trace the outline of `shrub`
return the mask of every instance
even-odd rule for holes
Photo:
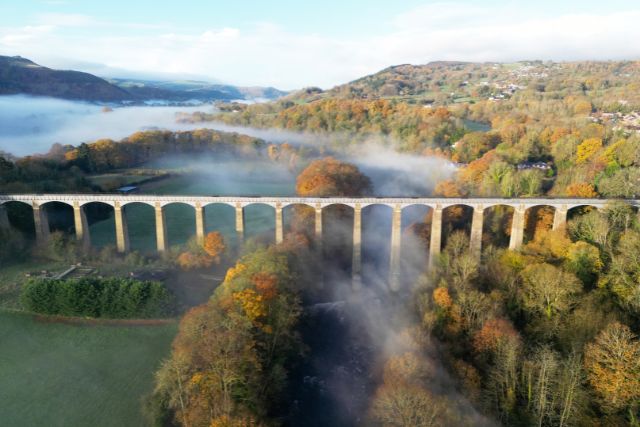
[[[103,279],[91,277],[86,278],[65,280],[32,279],[24,286],[21,298],[23,306],[28,310],[38,313],[52,315],[115,318],[152,318],[168,316],[173,313],[174,304],[173,297],[161,283],[119,278],[109,278]]]

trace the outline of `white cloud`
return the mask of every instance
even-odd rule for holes
[[[49,25],[12,30],[0,29],[0,49],[36,59],[52,55],[103,64],[109,67],[136,71],[207,75],[232,83],[270,85],[288,89],[311,85],[330,87],[398,63],[423,63],[435,60],[504,61],[530,59],[576,60],[581,59],[640,59],[640,46],[633,41],[640,39],[640,8],[606,13],[551,15],[515,7],[482,7],[458,3],[433,4],[408,11],[379,24],[386,31],[379,34],[340,39],[319,34],[295,33],[269,23],[257,24],[250,28],[215,28],[194,30],[142,24],[149,32],[121,31],[123,24],[103,23],[102,35],[111,26],[110,36],[88,34],[86,38],[71,39],[51,29],[54,24],[48,19]],[[71,15],[57,21],[78,25],[88,21],[86,17]],[[141,24],[126,24],[132,30]]]
[[[35,26],[26,26],[18,28],[0,28],[0,47],[8,48],[25,46],[32,41],[37,41],[54,30],[54,27],[47,25],[39,25]]]
[[[58,27],[84,27],[92,25],[96,22],[91,16],[81,14],[69,13],[45,13],[37,16],[37,21],[42,25],[46,25]]]

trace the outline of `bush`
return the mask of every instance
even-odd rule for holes
[[[104,279],[89,277],[79,279],[63,280],[33,279],[24,286],[21,298],[23,306],[28,310],[38,313],[52,315],[115,318],[151,318],[164,317],[172,314],[174,306],[173,297],[161,283],[119,278],[108,278]]]

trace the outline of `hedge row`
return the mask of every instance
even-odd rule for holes
[[[162,283],[120,278],[104,278],[84,277],[86,278],[65,280],[31,279],[23,289],[21,297],[22,303],[27,310],[42,314],[53,315],[114,318],[155,318],[168,316],[172,314],[174,309],[174,302],[173,297]]]

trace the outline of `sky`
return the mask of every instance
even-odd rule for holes
[[[420,64],[438,60],[487,61],[505,62],[536,59],[561,61],[586,60],[640,59],[640,0],[540,0],[534,1],[476,0],[324,0],[320,1],[246,0],[182,0],[178,1],[138,0],[0,0],[0,55],[20,55],[48,67],[80,70],[106,77],[165,79],[198,79],[247,86],[272,86],[287,90],[310,86],[329,88],[378,71],[389,66],[407,63]]]

